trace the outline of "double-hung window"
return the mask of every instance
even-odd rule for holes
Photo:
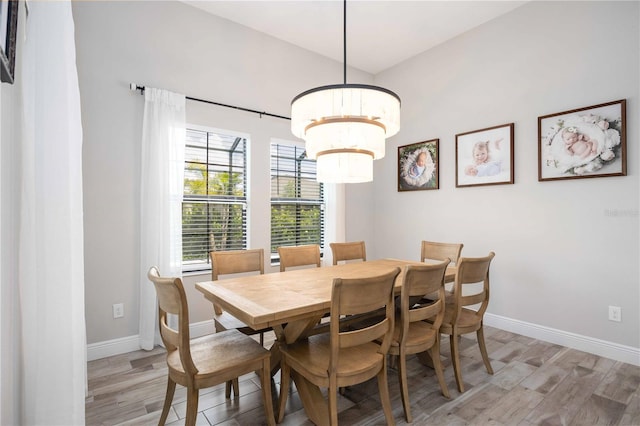
[[[182,216],[183,271],[205,270],[210,268],[209,252],[215,250],[233,250],[246,249],[247,173],[246,137],[223,130],[188,128],[186,133],[184,191]]]
[[[316,160],[307,159],[305,148],[291,142],[275,141],[271,143],[271,257],[272,263],[279,263],[277,248],[281,246],[290,246],[310,244],[319,244],[322,250],[324,242],[324,197],[322,184],[316,181]]]

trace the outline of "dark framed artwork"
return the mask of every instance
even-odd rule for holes
[[[514,184],[514,122],[478,130],[472,131],[456,135],[456,187],[478,186],[485,185]]]
[[[538,181],[545,181],[576,178],[587,178],[626,175],[626,99],[566,111],[538,117]]]
[[[439,189],[439,149],[438,147],[439,139],[425,141],[411,144],[398,147],[398,191],[407,191]]]
[[[17,23],[18,11],[18,0],[0,0],[0,81],[12,84],[14,81],[15,60],[16,52]]]

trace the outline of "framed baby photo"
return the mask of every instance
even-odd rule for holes
[[[626,176],[626,99],[610,102],[538,117],[538,181],[615,176]]]
[[[478,186],[485,185],[514,184],[514,122],[484,129],[467,132],[456,135],[456,187]]]
[[[426,141],[398,147],[398,191],[407,191],[439,189],[439,149],[438,147],[439,139],[434,139]]]

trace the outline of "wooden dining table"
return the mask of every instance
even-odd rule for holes
[[[395,268],[413,264],[423,264],[419,262],[387,258],[316,268],[299,269],[260,275],[243,276],[213,281],[197,282],[196,287],[207,299],[255,330],[272,327],[276,335],[276,340],[271,348],[272,372],[277,372],[280,360],[280,345],[290,344],[311,333],[325,314],[330,313],[332,286],[334,278],[359,278],[383,274]],[[309,382],[298,374],[292,371],[292,376],[309,419],[317,425],[329,424],[328,408],[319,388]],[[446,269],[445,281],[453,281],[457,269],[453,266]],[[396,280],[396,292],[400,292],[403,271]]]

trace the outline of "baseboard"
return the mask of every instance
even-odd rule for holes
[[[564,331],[517,320],[488,313],[484,314],[484,323],[489,326],[533,338],[575,349],[618,361],[623,362],[637,366],[640,366],[640,349],[594,338]]]
[[[140,350],[139,335],[136,335],[87,345],[87,360],[90,361],[121,354]],[[194,338],[213,333],[215,329],[213,320],[190,324],[190,337]]]

